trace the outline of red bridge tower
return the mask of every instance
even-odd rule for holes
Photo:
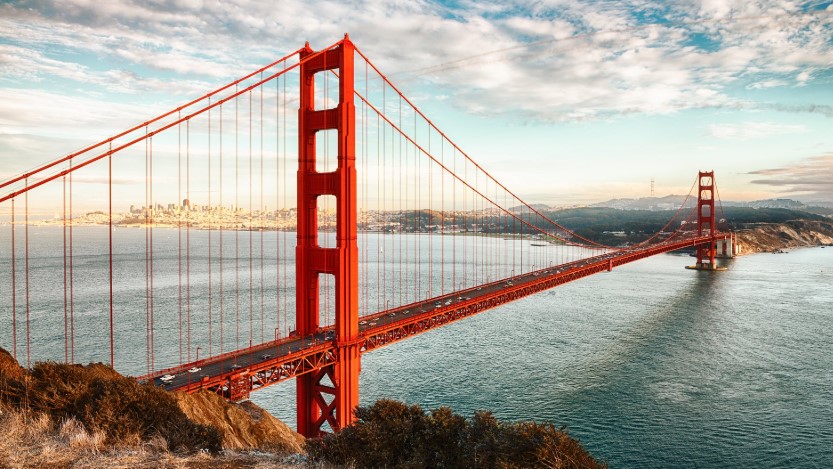
[[[307,437],[319,436],[325,422],[335,431],[353,422],[353,412],[358,403],[358,380],[360,368],[360,357],[358,341],[358,288],[357,195],[355,157],[354,48],[347,35],[339,45],[306,60],[313,53],[308,43],[301,54],[300,79],[298,198],[298,216],[296,262],[296,325],[298,335],[303,337],[314,333],[319,326],[319,274],[332,274],[335,279],[335,322],[337,360],[333,365],[297,378],[297,425],[299,433]],[[337,211],[336,248],[323,248],[318,245],[317,198],[323,195],[335,195]],[[316,110],[314,96],[315,73],[339,69],[339,103],[335,108]],[[316,167],[316,132],[331,129],[337,130],[338,167],[332,172],[317,172]]]
[[[704,172],[700,171],[698,179],[698,211],[697,232],[698,236],[710,236],[713,240],[716,232],[714,198],[715,192],[714,188],[715,184],[713,171]],[[718,270],[715,260],[716,254],[715,241],[707,243],[696,247],[697,260],[696,265],[692,267],[699,270]]]

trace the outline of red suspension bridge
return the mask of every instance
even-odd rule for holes
[[[35,360],[103,361],[155,384],[191,392],[206,388],[234,400],[246,398],[252,391],[291,378],[297,379],[298,432],[311,436],[349,424],[358,401],[360,361],[364,353],[527,296],[647,257],[684,248],[696,249],[696,269],[716,270],[715,256],[732,256],[733,237],[716,229],[714,173],[700,172],[688,198],[660,231],[642,243],[626,247],[604,246],[574,233],[518,197],[456,145],[346,38],[318,52],[307,46],[202,97],[95,144],[0,183],[0,212],[7,227],[0,231],[0,343],[28,366]]]

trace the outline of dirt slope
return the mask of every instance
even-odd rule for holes
[[[217,428],[222,435],[224,449],[246,449],[253,448],[266,449],[282,453],[303,453],[304,438],[286,425],[256,405],[248,401],[239,404],[229,403],[217,394],[202,392],[187,394],[176,392],[174,395],[180,408],[190,420]]]

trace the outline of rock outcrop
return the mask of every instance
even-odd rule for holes
[[[779,251],[784,249],[824,245],[833,245],[833,221],[794,220],[783,223],[773,224],[764,223],[752,225],[737,231],[737,235],[742,254]]]
[[[194,394],[174,393],[179,407],[190,420],[218,429],[222,435],[223,448],[236,450],[257,448],[285,454],[290,453],[303,453],[304,438],[299,434],[261,408],[249,401],[238,404],[228,402],[217,394],[202,391]]]

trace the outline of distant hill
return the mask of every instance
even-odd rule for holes
[[[660,231],[675,231],[691,211],[663,210],[630,210],[601,207],[584,207],[546,212],[549,217],[563,226],[588,239],[607,245],[618,245],[639,242]],[[751,225],[762,223],[782,223],[793,220],[805,220],[816,221],[827,220],[823,216],[802,211],[779,208],[761,208],[725,206],[716,212],[717,218],[726,220],[718,225],[722,229],[738,230],[747,228]]]
[[[687,198],[683,195],[668,195],[663,197],[649,197],[632,199],[628,198],[614,199],[590,205],[587,207],[613,208],[621,210],[647,210],[651,211],[674,210],[680,207]],[[734,207],[780,209],[785,209],[804,212],[826,216],[833,216],[833,205],[826,205],[822,203],[809,205],[797,200],[782,198],[743,202],[729,201],[721,201],[722,207]],[[685,206],[695,206],[696,198],[689,198]]]
[[[588,205],[588,207],[611,208],[622,210],[677,210],[687,198],[685,196],[677,195],[668,195],[662,197],[628,198],[614,199],[594,204]],[[694,206],[696,199],[690,197],[687,206]]]
[[[527,213],[529,207],[530,207],[540,212],[548,211],[556,209],[556,207],[541,203],[533,203],[528,206],[524,205],[519,205],[511,207],[508,210],[513,213]]]

